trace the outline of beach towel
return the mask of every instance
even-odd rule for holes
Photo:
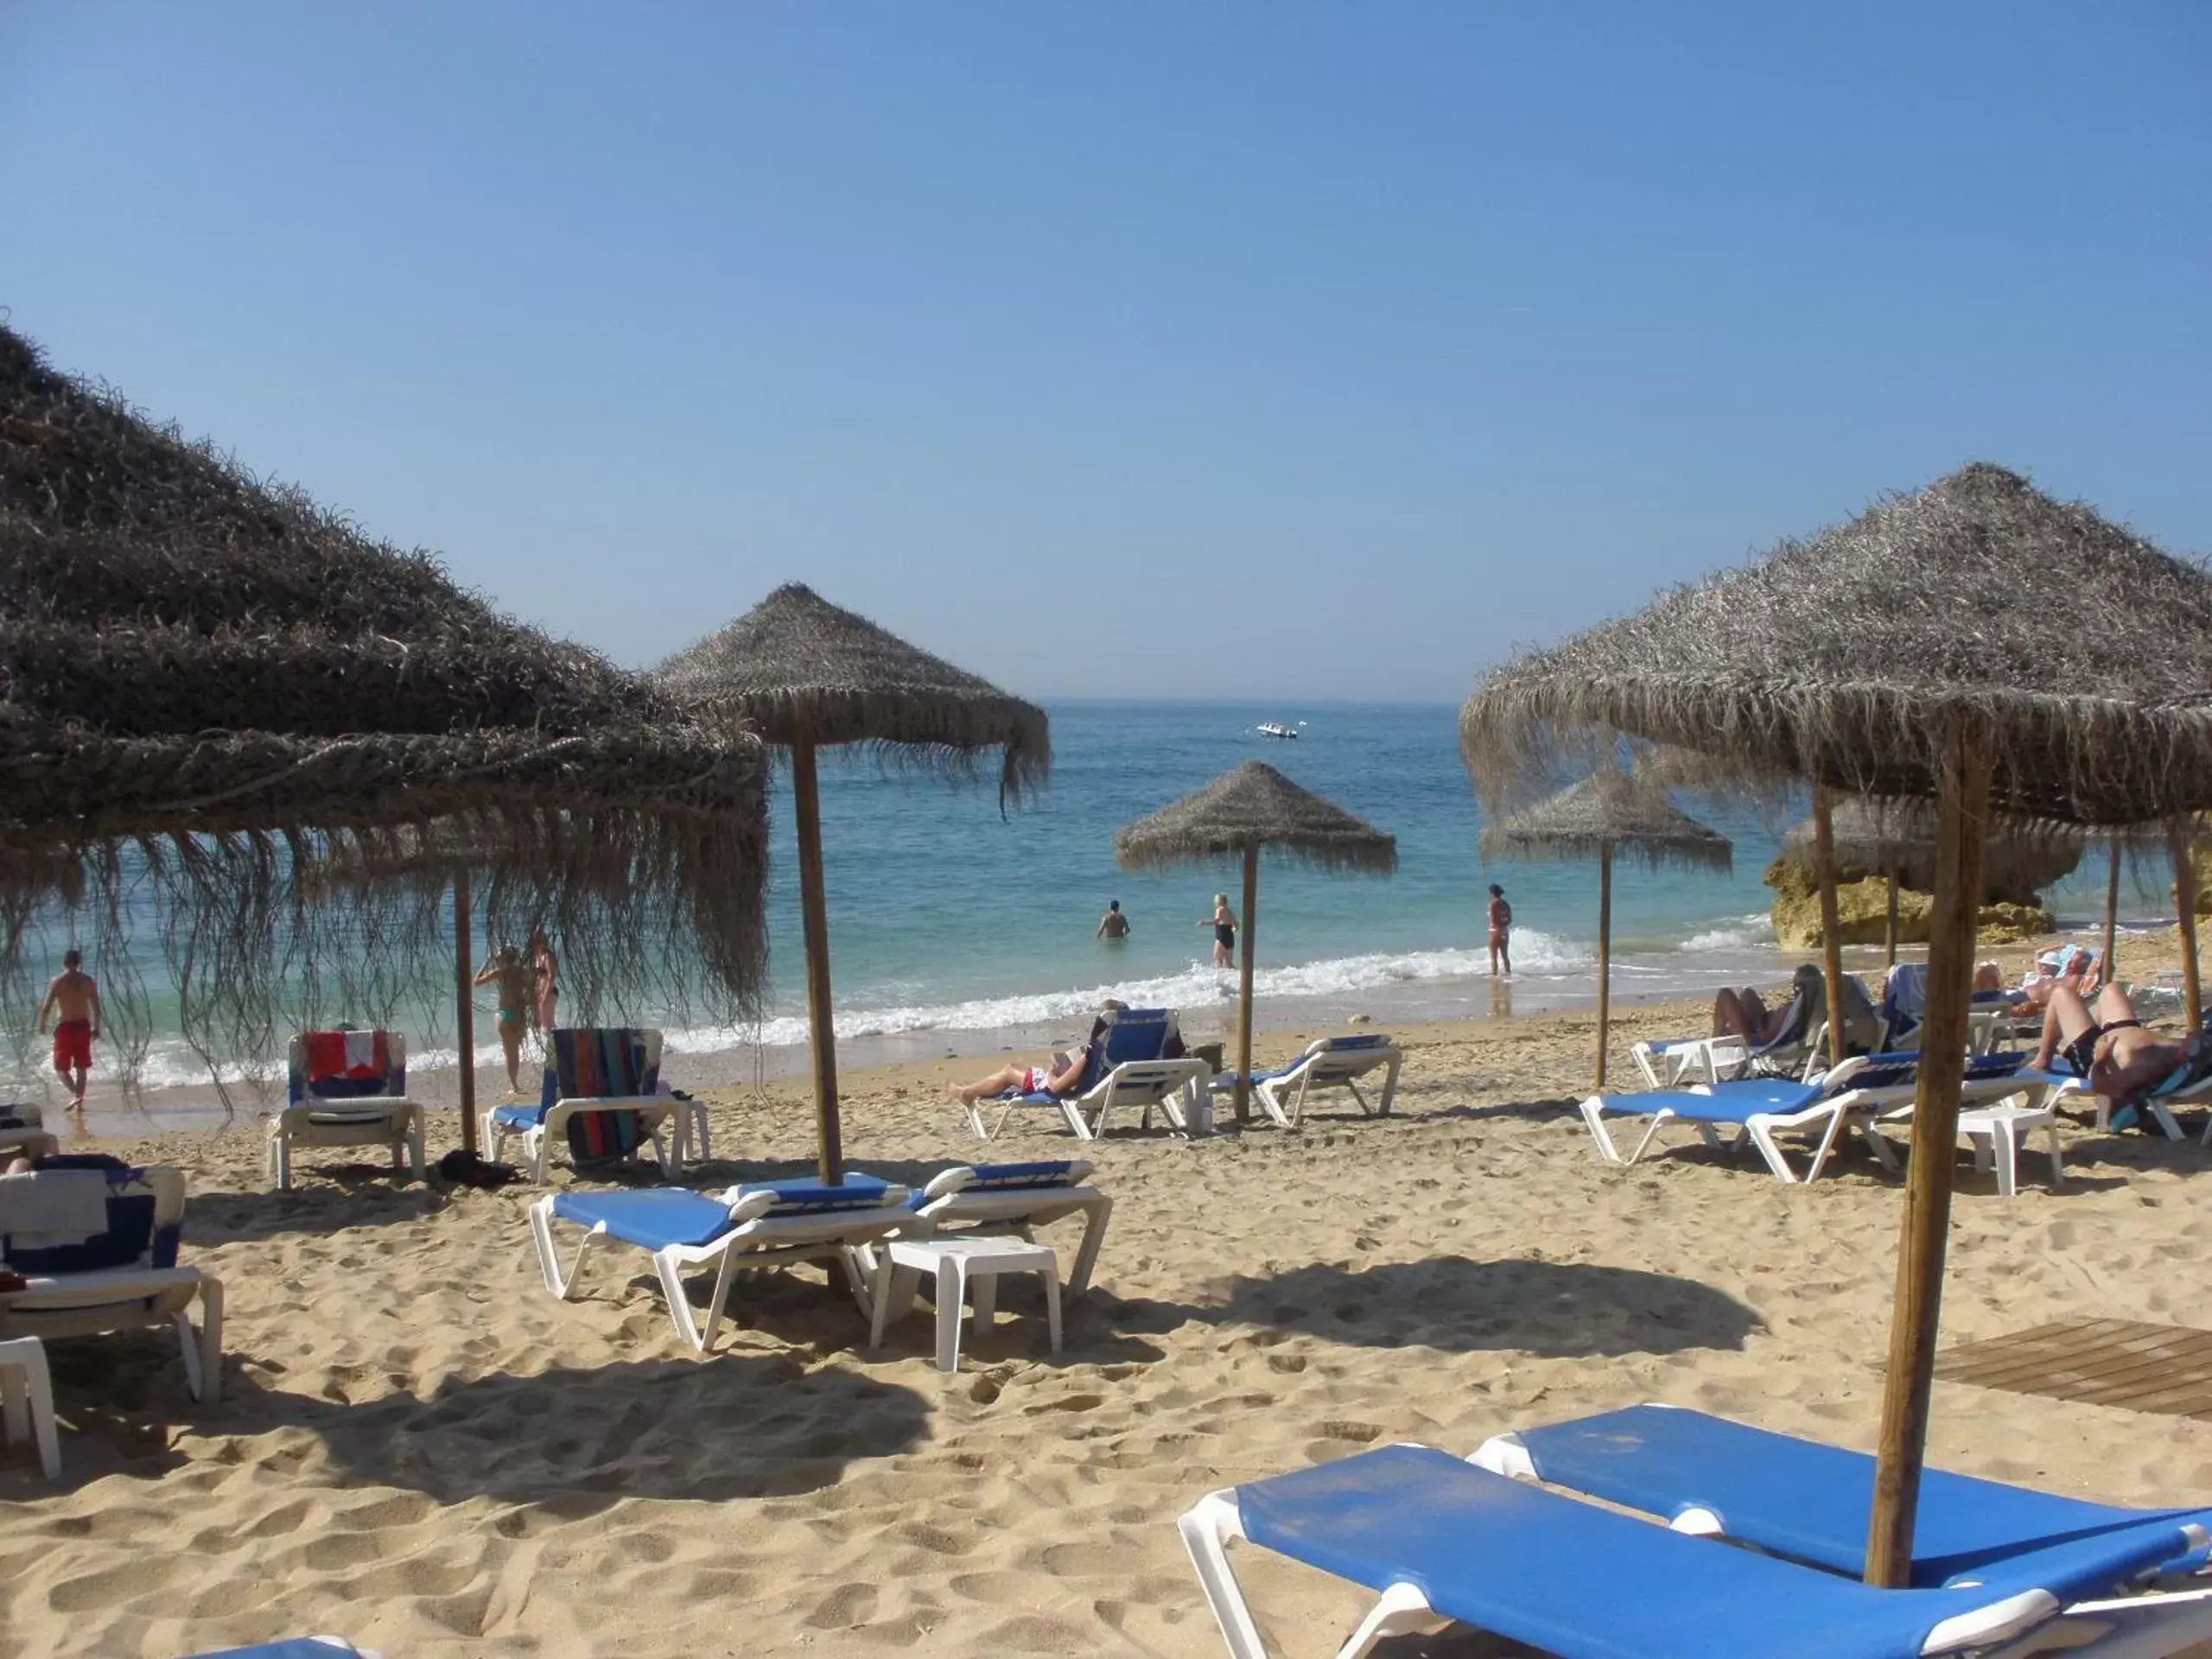
[[[657,1093],[657,1070],[646,1064],[646,1033],[631,1027],[557,1028],[551,1035],[555,1065],[547,1071],[541,1106],[549,1109],[561,1099],[631,1097]],[[583,1113],[568,1119],[566,1136],[572,1161],[578,1169],[611,1165],[633,1158],[647,1135],[642,1119],[635,1111]]]
[[[166,1268],[176,1265],[181,1226],[156,1227],[156,1199],[153,1189],[141,1178],[144,1173],[105,1154],[57,1154],[42,1160],[35,1173],[0,1179],[46,1182],[63,1174],[85,1174],[101,1194],[105,1218],[78,1243],[63,1243],[10,1236],[5,1218],[0,1218],[0,1261],[22,1273],[83,1272],[137,1265]]]
[[[109,1185],[102,1171],[60,1169],[0,1176],[0,1235],[5,1235],[11,1249],[45,1249],[81,1244],[107,1230]]]
[[[301,1039],[305,1072],[290,1079],[290,1095],[295,1104],[309,1096],[320,1099],[359,1098],[405,1092],[404,1070],[395,1073],[386,1033],[381,1030],[347,1030],[307,1033]]]

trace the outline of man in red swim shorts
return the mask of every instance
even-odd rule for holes
[[[85,1104],[92,1043],[98,1037],[101,1009],[94,978],[81,970],[81,952],[73,948],[64,955],[64,971],[54,978],[37,1016],[37,1030],[43,1034],[50,1017],[54,1019],[53,1066],[70,1093],[70,1107],[80,1109]]]

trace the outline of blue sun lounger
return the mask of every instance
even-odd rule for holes
[[[1854,1579],[1862,1575],[1876,1464],[1863,1453],[1740,1424],[1691,1409],[1648,1404],[1494,1437],[1477,1451],[1471,1461],[1497,1473],[1541,1482],[1656,1516],[1678,1531],[1721,1537]],[[2119,1568],[2109,1581],[2080,1586],[2091,1592],[2114,1589],[2145,1574],[2197,1571],[2212,1541],[2212,1512],[2202,1508],[2146,1510],[2103,1504],[1942,1471],[1923,1471],[1914,1534],[1912,1584],[1929,1588],[1983,1572],[1991,1563],[2073,1541],[2102,1537],[2119,1549]]]
[[[201,1654],[195,1659],[378,1659],[371,1650],[359,1649],[341,1639],[329,1636],[292,1638]]]
[[[1313,1093],[1338,1088],[1349,1092],[1364,1116],[1388,1116],[1393,1103],[1404,1055],[1389,1034],[1372,1032],[1347,1035],[1332,1035],[1314,1040],[1293,1063],[1275,1070],[1254,1071],[1250,1080],[1253,1096],[1278,1127],[1294,1130],[1300,1126],[1307,1098]],[[1358,1079],[1378,1069],[1384,1071],[1383,1084],[1372,1107],[1358,1086]],[[1236,1074],[1230,1071],[1214,1080],[1211,1086],[1217,1093],[1235,1088]]]
[[[1058,1160],[995,1165],[957,1166],[940,1172],[906,1201],[911,1216],[893,1236],[904,1239],[938,1237],[976,1230],[1010,1235],[1034,1243],[1035,1230],[1071,1216],[1083,1216],[1085,1225],[1065,1289],[1070,1297],[1082,1294],[1092,1276],[1113,1208],[1111,1197],[1086,1184],[1093,1166],[1083,1160]],[[862,1245],[854,1251],[855,1262],[872,1274],[878,1262],[873,1245]]]
[[[1879,1136],[1870,1133],[1875,1116],[1909,1103],[1916,1084],[1917,1053],[1853,1057],[1804,1084],[1779,1079],[1745,1079],[1675,1090],[1592,1096],[1581,1103],[1580,1112],[1604,1161],[1625,1166],[1638,1162],[1666,1123],[1678,1120],[1695,1125],[1708,1147],[1751,1141],[1774,1175],[1787,1184],[1800,1181],[1775,1137],[1786,1131],[1813,1130],[1820,1135],[1803,1181],[1815,1180],[1845,1129],[1859,1131],[1885,1167],[1894,1167],[1894,1155]],[[1986,1099],[2042,1085],[2040,1078],[2022,1082],[2023,1057],[2016,1053],[1969,1057],[1962,1084],[1961,1099]],[[1605,1124],[1608,1116],[1649,1118],[1644,1135],[1626,1157],[1621,1155]],[[1722,1132],[1734,1130],[1733,1141],[1725,1143]]]
[[[1180,1102],[1205,1087],[1208,1073],[1205,1062],[1187,1057],[1168,1057],[1167,1049],[1180,1045],[1175,1014],[1170,1010],[1118,1008],[1103,1014],[1103,1039],[1091,1046],[1075,1092],[1063,1096],[1044,1092],[1014,1092],[966,1105],[963,1109],[969,1126],[979,1140],[988,1141],[1002,1130],[1017,1109],[1039,1106],[1057,1111],[1078,1140],[1091,1141],[1103,1134],[1109,1113],[1118,1107],[1141,1109],[1143,1126],[1149,1128],[1154,1108],[1163,1110],[1174,1129],[1187,1130],[1187,1118]],[[983,1108],[995,1103],[1002,1107],[996,1122],[987,1125]]]
[[[557,1192],[541,1198],[530,1206],[531,1224],[547,1288],[563,1300],[573,1300],[583,1262],[594,1241],[607,1237],[648,1251],[678,1333],[694,1352],[704,1353],[712,1344],[736,1271],[805,1260],[827,1260],[842,1265],[864,1315],[873,1314],[873,1287],[851,1253],[912,1223],[907,1189],[855,1173],[834,1188],[804,1177],[736,1186],[713,1196],[680,1189]],[[717,1269],[703,1328],[698,1325],[683,1281],[683,1273],[710,1266]],[[556,1219],[584,1229],[573,1263],[563,1269],[552,1230]]]
[[[1399,1444],[1209,1495],[1180,1520],[1181,1534],[1232,1659],[1266,1659],[1266,1649],[1224,1548],[1237,1538],[1370,1589],[1381,1599],[1339,1651],[1339,1659],[1357,1659],[1383,1638],[1461,1623],[1567,1659],[1891,1659],[1988,1650],[2058,1617],[2082,1594],[2125,1578],[2133,1548],[2100,1534],[1989,1563],[1973,1584],[1886,1591],[1791,1561],[1698,1539],[1490,1471],[1430,1448]],[[2166,1615],[2175,1627],[2207,1616],[2206,1603],[2191,1599]],[[2138,1647],[2128,1652],[2165,1653],[2173,1647]]]

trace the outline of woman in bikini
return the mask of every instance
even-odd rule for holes
[[[1230,909],[1226,893],[1216,893],[1212,916],[1194,925],[1202,927],[1211,925],[1214,931],[1213,966],[1224,968],[1233,965],[1236,932],[1235,914]]]
[[[558,987],[558,965],[543,927],[533,930],[529,959],[533,1001],[533,1022],[550,1056],[551,1034],[556,1024]]]
[[[2091,1006],[2075,990],[2062,983],[2054,987],[2044,1015],[2042,1039],[2031,1065],[2046,1070],[2061,1053],[2094,1092],[2113,1106],[2112,1126],[2124,1129],[2133,1125],[2140,1103],[2151,1097],[2170,1094],[2212,1076],[2212,1045],[2202,1032],[2177,1040],[2156,1035],[2145,1027],[2124,991],[2108,984]]]
[[[519,1057],[522,1037],[528,1021],[531,989],[529,977],[519,952],[512,944],[502,945],[478,972],[474,982],[475,985],[496,984],[499,1002],[498,1024],[512,1093],[519,1093]]]

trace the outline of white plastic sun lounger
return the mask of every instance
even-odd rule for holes
[[[1116,1109],[1141,1111],[1143,1126],[1149,1128],[1154,1109],[1160,1109],[1175,1129],[1187,1132],[1188,1116],[1183,1103],[1205,1087],[1209,1071],[1204,1062],[1192,1058],[1166,1058],[1163,1052],[1177,1033],[1175,1016],[1167,1010],[1116,1009],[1103,1016],[1104,1035],[1092,1048],[1076,1092],[1061,1096],[1042,1092],[1010,1094],[968,1104],[963,1109],[969,1128],[978,1139],[988,1141],[1002,1131],[1017,1109],[1040,1107],[1057,1112],[1071,1132],[1082,1141],[1096,1140],[1103,1133],[1109,1116]],[[984,1109],[995,1103],[1001,1108],[995,1122],[987,1123]]]
[[[1603,1160],[1624,1166],[1638,1162],[1665,1124],[1678,1120],[1695,1125],[1707,1145],[1716,1147],[1750,1141],[1772,1173],[1785,1183],[1815,1180],[1845,1131],[1859,1133],[1885,1168],[1895,1168],[1895,1154],[1872,1127],[1878,1114],[1910,1105],[1916,1082],[1917,1054],[1853,1057],[1806,1084],[1779,1080],[1740,1080],[1680,1090],[1588,1097],[1580,1110]],[[1961,1100],[1987,1100],[2024,1089],[2019,1055],[1970,1057],[1961,1090]],[[1819,1138],[1803,1177],[1794,1172],[1776,1137],[1786,1132],[1815,1131]],[[1618,1150],[1605,1122],[1608,1116],[1649,1118],[1644,1135],[1625,1158]]]
[[[1404,1054],[1387,1033],[1325,1036],[1314,1041],[1290,1065],[1252,1074],[1251,1090],[1268,1116],[1281,1128],[1299,1128],[1310,1095],[1336,1088],[1349,1092],[1364,1116],[1388,1116],[1392,1108]],[[1378,1070],[1385,1071],[1382,1084],[1372,1105],[1360,1089],[1357,1080]],[[1212,1084],[1216,1092],[1235,1086],[1233,1072]]]
[[[913,1220],[906,1188],[850,1173],[843,1184],[831,1188],[802,1178],[734,1186],[715,1197],[675,1188],[619,1192],[565,1192],[544,1196],[531,1205],[531,1224],[547,1289],[563,1300],[573,1300],[584,1260],[594,1241],[610,1238],[648,1251],[679,1335],[694,1352],[703,1354],[713,1343],[736,1272],[804,1260],[830,1260],[842,1267],[863,1315],[872,1317],[874,1286],[852,1252],[880,1241]],[[712,1266],[716,1273],[703,1326],[697,1322],[683,1281],[683,1273]],[[563,1269],[552,1229],[556,1219],[583,1229],[574,1261]]]
[[[405,1039],[398,1033],[377,1032],[306,1033],[292,1039],[288,1065],[288,1105],[268,1123],[268,1169],[280,1192],[290,1191],[294,1149],[300,1147],[384,1147],[395,1169],[406,1159],[416,1180],[425,1178],[423,1112],[407,1094]],[[385,1058],[383,1070],[370,1075],[315,1075],[309,1052],[334,1038]]]
[[[8,1337],[69,1338],[169,1325],[178,1334],[188,1389],[197,1401],[213,1401],[219,1390],[223,1295],[220,1280],[195,1268],[177,1265],[186,1200],[186,1179],[181,1171],[165,1167],[133,1169],[102,1154],[82,1154],[48,1160],[33,1173],[0,1177],[0,1262],[26,1276],[26,1287],[8,1296],[5,1325]],[[73,1240],[7,1231],[11,1200],[3,1190],[12,1183],[44,1183],[57,1178],[72,1181],[98,1180],[105,1184],[105,1230]],[[189,1313],[197,1300],[200,1324],[195,1332]]]
[[[960,1166],[941,1172],[906,1200],[910,1218],[889,1236],[899,1239],[940,1237],[969,1232],[1007,1235],[1034,1243],[1036,1230],[1068,1217],[1082,1215],[1085,1225],[1064,1292],[1069,1297],[1082,1295],[1093,1274],[1114,1205],[1110,1196],[1084,1184],[1093,1166],[1085,1160],[1071,1160],[972,1166]],[[855,1265],[872,1279],[880,1262],[875,1245],[863,1243],[852,1251]],[[902,1319],[910,1302],[912,1285],[896,1286],[900,1305],[890,1309],[889,1319]]]
[[[1208,1495],[1180,1519],[1180,1532],[1231,1659],[1266,1659],[1267,1649],[1226,1548],[1240,1540],[1375,1592],[1380,1599],[1339,1650],[1339,1659],[1357,1659],[1384,1638],[1462,1624],[1565,1659],[1901,1659],[1971,1653],[2015,1659],[2043,1650],[2135,1656],[2173,1655],[2212,1627],[2212,1605],[2202,1595],[2173,1599],[2163,1627],[2119,1632],[2127,1603],[2082,1603],[2083,1594],[2101,1594],[2159,1546],[2135,1530],[2068,1539],[2019,1556],[2000,1557],[1941,1586],[1879,1590],[1818,1567],[1700,1538],[1529,1484],[1425,1446],[1396,1444]],[[2037,1637],[2065,1617],[2047,1649]]]
[[[565,1146],[578,1166],[629,1164],[650,1146],[659,1168],[673,1179],[683,1173],[688,1116],[674,1096],[658,1092],[663,1033],[651,1029],[572,1027],[552,1032],[538,1105],[497,1105],[484,1113],[481,1134],[488,1158],[498,1160],[508,1137],[520,1138],[531,1179],[543,1184],[550,1154],[556,1146]],[[673,1122],[673,1145],[662,1138]]]

